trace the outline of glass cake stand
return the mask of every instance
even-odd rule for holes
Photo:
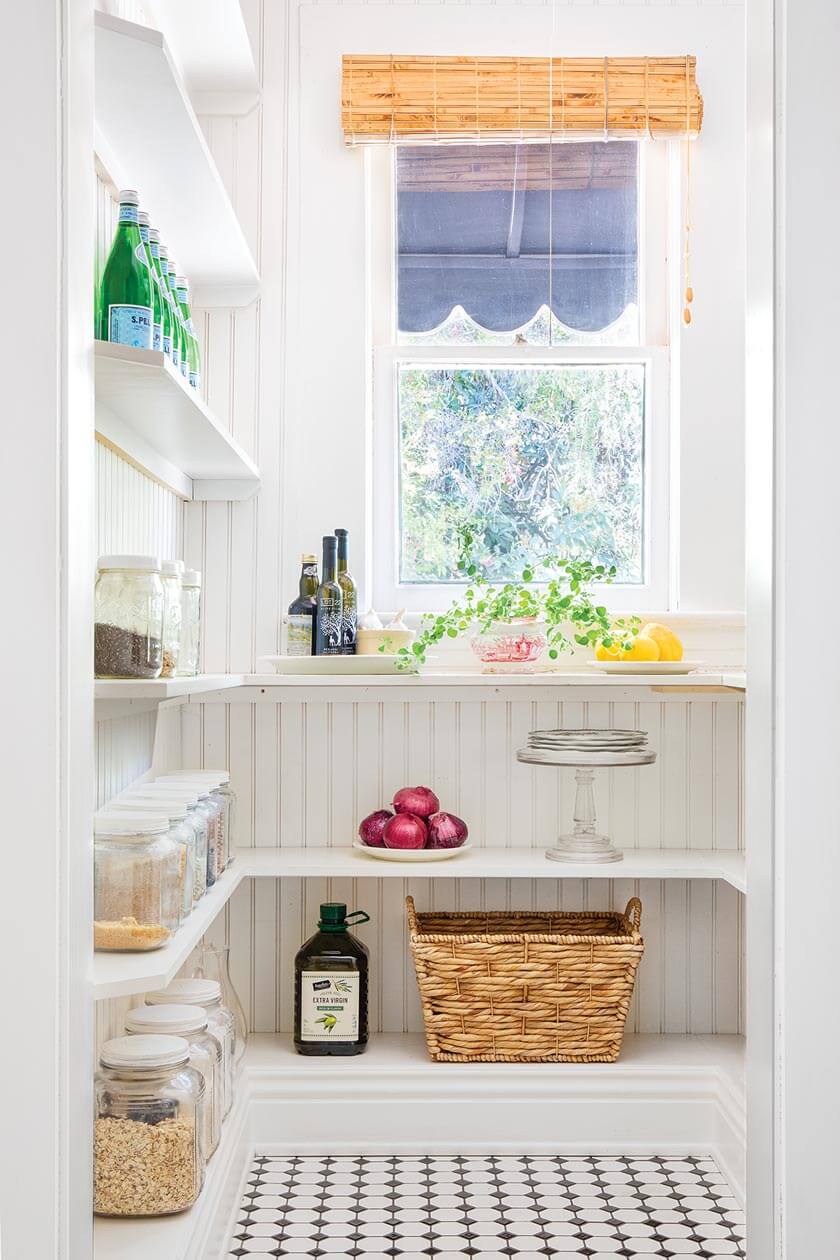
[[[655,762],[657,753],[649,751],[621,752],[586,752],[581,750],[549,751],[524,748],[517,751],[517,759],[522,763],[552,767],[574,767],[576,786],[572,833],[560,834],[554,846],[546,850],[546,857],[551,860],[578,863],[602,863],[620,861],[624,855],[622,851],[614,847],[609,837],[596,831],[596,812],[593,779],[595,767],[609,768],[647,765]]]

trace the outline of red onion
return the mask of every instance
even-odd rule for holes
[[[426,819],[440,809],[440,803],[438,798],[430,788],[422,786],[415,787],[404,787],[394,794],[393,807],[397,814],[412,814],[420,818]]]
[[[385,847],[392,849],[400,849],[413,850],[425,848],[427,834],[427,827],[424,820],[409,813],[400,813],[388,820],[385,824],[383,834]]]
[[[390,810],[380,809],[372,813],[362,820],[358,829],[358,834],[364,844],[373,847],[384,847],[383,833],[386,822],[394,816]]]
[[[441,811],[433,815],[428,821],[428,848],[441,849],[460,847],[465,841],[468,835],[468,828],[463,820],[452,814]]]

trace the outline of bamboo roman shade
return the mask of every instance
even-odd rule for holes
[[[702,125],[703,101],[696,83],[696,60],[693,56],[637,58],[444,57],[353,54],[343,56],[342,95],[342,122],[346,143],[414,143],[477,140],[516,141],[545,139],[571,132],[578,138],[628,139],[645,135],[664,138],[697,135]]]

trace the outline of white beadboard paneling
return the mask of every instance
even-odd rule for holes
[[[660,756],[655,766],[596,771],[596,798],[601,824],[626,848],[742,848],[742,698],[734,694],[690,699],[680,694],[641,701],[577,700],[537,702],[501,699],[242,702],[189,704],[181,715],[184,765],[218,764],[226,756],[240,800],[239,844],[277,847],[350,845],[360,817],[389,801],[396,787],[429,782],[446,806],[467,819],[475,845],[542,848],[571,823],[574,794],[573,771],[523,766],[515,760],[515,750],[534,726],[640,726]],[[725,884],[697,881],[639,881],[622,878],[620,866],[610,880],[536,880],[374,879],[249,881],[254,887],[237,895],[235,932],[226,923],[235,967],[257,1032],[290,1029],[293,961],[301,942],[314,930],[318,904],[326,897],[345,900],[371,913],[372,923],[360,930],[372,953],[371,1025],[379,1031],[417,1030],[420,1026],[413,969],[406,945],[403,900],[409,890],[422,908],[622,908],[631,895],[642,896],[647,949],[629,1022],[635,1032],[739,1032],[742,1001],[742,898]]]

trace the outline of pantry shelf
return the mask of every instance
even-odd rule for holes
[[[166,42],[197,114],[244,115],[258,102],[260,91],[259,80],[239,0],[178,0],[177,4],[166,6]]]
[[[335,847],[238,849],[236,868],[249,877],[353,878],[418,880],[427,878],[448,879],[474,878],[531,879],[701,879],[722,880],[740,892],[746,892],[745,859],[743,853],[706,850],[626,849],[621,863],[555,863],[546,859],[544,849],[496,848],[471,848],[446,861],[401,863],[378,860],[348,846]]]
[[[278,689],[300,690],[308,688],[345,693],[355,691],[370,693],[378,690],[403,691],[407,699],[412,691],[454,688],[468,688],[488,692],[492,691],[543,692],[549,688],[611,689],[615,691],[627,688],[638,691],[641,687],[656,692],[724,693],[732,689],[745,690],[746,682],[744,673],[724,672],[719,669],[680,675],[614,675],[598,673],[594,670],[556,671],[528,674],[486,674],[475,671],[425,671],[420,674],[365,674],[347,675],[331,674],[283,675],[272,673],[257,673],[244,676],[244,685],[254,690],[251,698],[257,698],[259,692],[275,694]]]
[[[124,702],[130,700],[151,700],[157,702],[238,687],[242,682],[242,675],[199,675],[191,677],[162,678],[149,680],[135,679],[98,679],[94,685],[94,697],[97,704],[105,702]]]
[[[206,141],[174,60],[160,31],[97,11],[95,15],[95,108],[98,155],[113,180],[139,190],[143,202],[181,270],[193,284],[193,306],[244,306],[258,295],[259,273],[241,226]],[[200,23],[212,22],[212,15],[205,15]]]
[[[109,952],[95,952],[93,962],[93,987],[95,1000],[139,993],[145,990],[165,987],[173,978],[201,937],[228,901],[245,876],[242,864],[235,862],[218,880],[166,946],[156,950],[133,953]]]
[[[259,469],[209,409],[199,394],[183,379],[163,352],[95,341],[96,428],[99,439],[186,500],[237,500],[250,498],[260,487]]]

